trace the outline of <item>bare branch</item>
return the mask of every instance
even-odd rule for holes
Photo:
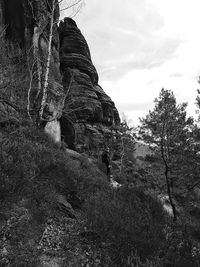
[[[5,28],[1,31],[0,35],[0,39],[1,37],[2,39],[5,34],[6,30],[8,26],[4,27]]]
[[[30,96],[32,88],[32,83],[34,75],[38,74],[37,73],[37,72],[36,70],[33,74],[31,71],[30,75],[30,79],[28,92],[27,103],[27,112],[30,119],[31,121],[32,119],[30,113]],[[32,70],[33,71],[34,64],[33,63]]]
[[[79,0],[73,4],[70,5],[65,8],[61,9],[60,10],[61,13],[63,11],[69,9],[77,5],[83,1],[81,0]],[[61,2],[62,2],[62,1],[61,0]]]
[[[33,18],[35,19],[35,16],[33,6],[30,0],[28,0],[28,2],[31,8]]]
[[[82,8],[83,4],[83,2],[78,8],[74,14],[72,15],[71,13],[70,17],[73,18],[79,13]]]
[[[75,73],[69,72],[72,73],[71,76],[70,82],[68,88],[68,89],[63,99],[62,107],[63,106],[64,106],[65,101],[68,96],[71,89],[72,83],[74,80],[74,74]]]
[[[16,106],[7,100],[2,98],[0,98],[0,102],[6,103],[8,105],[17,111],[21,110],[19,108],[19,107]]]
[[[45,0],[45,1],[47,5],[51,11],[52,13],[52,7],[50,5],[48,0]]]

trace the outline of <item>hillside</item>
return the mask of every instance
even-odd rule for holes
[[[190,197],[180,198],[177,193],[176,199],[179,212],[178,222],[174,223],[172,217],[159,196],[160,191],[166,192],[162,168],[157,171],[158,159],[149,163],[144,156],[151,154],[148,146],[141,142],[135,142],[126,125],[120,123],[119,115],[114,103],[99,84],[99,78],[86,40],[74,20],[68,17],[59,22],[59,0],[0,0],[0,179],[0,266],[79,267],[79,266],[92,267],[125,267],[129,266],[146,267],[200,266],[200,236],[198,194],[191,193]]]

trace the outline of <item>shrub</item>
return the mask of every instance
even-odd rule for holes
[[[84,166],[80,169],[78,179],[77,178],[77,183],[78,191],[82,200],[85,201],[92,195],[93,195],[99,191],[105,191],[109,190],[109,182],[106,175],[104,175],[100,172],[99,172],[98,168],[93,165],[87,165],[85,166]]]
[[[55,192],[65,194],[66,196],[72,191],[77,191],[77,182],[79,175],[78,170],[74,169],[72,163],[64,151],[62,151],[54,144],[49,139],[47,135],[35,127],[30,125],[25,125],[14,129],[5,129],[1,132],[0,141],[0,193],[0,201],[5,203],[18,201],[24,198],[30,200],[30,209],[37,217],[42,217],[36,215],[39,212],[44,212],[45,218],[50,213],[53,207],[54,196]]]
[[[184,225],[179,224],[175,227],[171,228],[168,232],[168,236],[167,241],[165,245],[165,249],[163,258],[163,262],[164,266],[175,266],[180,267],[184,266],[191,267],[199,266],[199,249],[197,245],[186,230]]]
[[[20,127],[9,126],[1,129],[0,134],[0,210],[1,216],[0,221],[1,225],[6,225],[13,217],[16,222],[16,225],[6,231],[11,233],[11,237],[6,239],[9,244],[9,249],[5,259],[14,266],[37,266],[31,261],[37,253],[36,244],[29,244],[34,240],[39,238],[40,234],[37,229],[41,229],[49,216],[57,215],[57,194],[64,194],[67,198],[73,192],[80,194],[83,200],[90,192],[94,192],[103,186],[103,179],[95,179],[96,171],[91,169],[94,167],[86,164],[78,165],[67,155],[65,151],[59,149],[48,137],[44,132],[29,123],[25,122]],[[19,210],[15,204],[23,203],[21,209],[29,215],[28,219],[23,221],[24,215],[20,215],[15,218]],[[0,233],[4,230],[0,226]],[[0,243],[0,253],[1,251],[1,241]],[[13,210],[12,214],[9,212]]]
[[[36,263],[40,252],[37,250],[37,246],[38,236],[40,236],[42,232],[42,228],[34,221],[31,214],[24,204],[25,204],[23,200],[17,204],[13,204],[11,208],[4,210],[4,218],[0,218],[1,225],[0,232],[0,266],[37,266]]]
[[[87,218],[87,226],[94,230],[99,236],[102,241],[110,243],[112,257],[118,260],[119,265],[122,264],[124,258],[130,256],[133,252],[137,252],[140,258],[144,260],[158,252],[165,239],[164,232],[165,219],[163,210],[159,202],[140,190],[126,187],[123,187],[116,191],[111,190],[106,192],[101,191],[91,197],[87,202],[85,207]]]
[[[41,203],[51,203],[53,200],[53,196],[54,192],[60,193],[68,196],[71,192],[79,194],[82,200],[86,199],[88,195],[102,189],[106,190],[108,186],[108,182],[102,173],[96,168],[94,164],[88,162],[86,157],[82,159],[82,162],[78,162],[70,157],[64,150],[60,150],[48,137],[43,131],[26,122],[18,128],[6,127],[0,133],[0,194],[0,201],[4,201],[8,202],[8,199],[20,200],[22,198],[28,198],[32,201],[32,205],[39,207]]]

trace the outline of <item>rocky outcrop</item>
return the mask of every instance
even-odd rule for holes
[[[63,78],[63,83],[65,90],[67,93],[64,106],[64,114],[68,115],[74,123],[76,132],[76,137],[77,143],[82,143],[89,148],[92,144],[99,145],[103,145],[105,137],[111,134],[109,127],[118,124],[120,120],[118,112],[112,100],[103,90],[98,84],[98,73],[92,62],[89,47],[84,37],[74,21],[70,18],[65,18],[60,24],[59,28],[60,36],[60,67]]]
[[[111,99],[107,96],[103,90],[98,84],[98,74],[92,62],[88,45],[80,30],[78,28],[74,20],[70,18],[65,18],[60,24],[59,30],[60,32],[60,59],[61,64],[60,66],[63,77],[63,83],[66,91],[69,90],[65,105],[65,111],[72,110],[71,116],[76,118],[76,122],[101,123],[110,126],[119,122],[119,116],[114,104]]]
[[[51,135],[55,140],[60,140],[60,134],[63,140],[71,149],[75,149],[76,144],[83,144],[89,148],[91,145],[91,141],[96,144],[99,142],[103,144],[106,136],[110,135],[110,127],[119,123],[119,115],[112,100],[106,94],[98,84],[98,73],[92,62],[89,48],[87,43],[81,32],[78,28],[74,20],[70,18],[66,18],[60,24],[58,29],[57,23],[59,19],[59,9],[58,0],[55,0],[53,35],[51,47],[50,67],[47,91],[46,103],[44,109],[44,125],[48,121],[45,131]],[[29,109],[29,116],[36,120],[42,103],[46,69],[49,53],[48,49],[52,11],[53,0],[0,0],[0,34],[2,33],[11,45],[12,49],[21,50],[20,55],[23,59],[15,58],[16,66],[19,70],[18,62],[25,62],[23,74],[26,81],[23,85],[26,91],[23,91],[24,95],[24,101],[20,100],[20,108],[27,110],[27,97],[30,104]],[[19,94],[15,101],[18,105]],[[6,99],[13,103],[13,96],[12,99]]]
[[[24,99],[24,109],[26,108],[28,91],[30,89],[29,95],[30,101],[30,105],[29,109],[34,120],[37,115],[39,107],[40,109],[43,91],[48,55],[48,48],[50,32],[50,20],[53,15],[54,17],[53,36],[51,50],[49,80],[47,88],[47,97],[44,115],[45,120],[50,120],[53,118],[59,118],[61,115],[63,104],[63,94],[64,94],[59,66],[60,66],[59,51],[59,39],[58,28],[56,23],[59,18],[59,8],[57,0],[55,2],[55,9],[54,14],[52,14],[52,10],[53,0],[0,0],[0,33],[7,41],[14,55],[18,53],[13,52],[14,51],[22,50],[18,54],[22,55],[19,61],[16,57],[13,61],[17,62],[16,67],[17,69],[23,61],[24,67],[24,75],[28,77],[26,86],[26,99]],[[29,84],[31,79],[33,83]]]

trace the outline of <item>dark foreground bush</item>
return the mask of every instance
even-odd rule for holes
[[[145,261],[149,258],[157,253],[165,241],[164,229],[165,225],[165,219],[164,212],[159,202],[154,199],[140,190],[126,187],[123,187],[117,191],[100,192],[90,198],[85,206],[86,210],[88,227],[90,227],[99,237],[101,241],[109,243],[110,250],[112,257],[116,264],[116,266],[125,266],[127,265],[122,265],[124,261],[133,254],[137,253],[141,259]]]
[[[162,261],[164,267],[169,267],[173,266],[178,267],[199,267],[200,265],[200,254],[199,243],[194,240],[190,234],[190,232],[184,221],[183,222],[179,221],[176,225],[168,225],[167,234],[167,241],[165,245],[165,249],[163,251],[163,257]]]
[[[59,209],[57,202],[58,193],[64,195],[71,204],[74,200],[79,201],[79,197],[82,203],[87,196],[101,190],[108,185],[100,174],[87,162],[87,158],[81,162],[73,160],[68,154],[53,143],[43,131],[26,122],[17,127],[11,125],[0,129],[0,225],[5,225],[7,235],[4,236],[5,229],[0,226],[0,265],[4,262],[13,263],[13,266],[32,266],[31,258],[37,260],[37,243],[42,233],[47,218],[58,215]],[[5,251],[5,258],[1,257],[1,251]],[[13,223],[10,228],[10,221],[14,221],[14,225]]]
[[[38,253],[36,248],[39,237],[42,232],[43,226],[48,217],[56,213],[55,204],[55,192],[67,194],[77,186],[75,180],[76,174],[72,169],[68,168],[68,162],[66,159],[65,154],[56,147],[43,132],[30,124],[17,127],[10,126],[1,128],[0,133],[0,226],[0,265],[6,262],[15,266],[38,266],[33,264],[30,259],[37,260],[36,254]],[[5,258],[1,253],[5,250]]]
[[[1,200],[11,197],[18,196],[19,198],[27,196],[33,187],[35,188],[39,180],[41,186],[48,181],[49,187],[56,184],[55,179],[59,183],[63,182],[68,183],[68,181],[73,179],[73,176],[65,165],[65,156],[48,138],[43,132],[29,125],[27,126],[22,126],[12,131],[2,132],[0,138],[0,147],[1,151],[0,156],[0,168],[1,172],[0,177],[0,190],[3,194],[0,195]],[[54,170],[55,168],[58,172],[58,169],[62,170],[62,174],[60,173],[56,174]]]

